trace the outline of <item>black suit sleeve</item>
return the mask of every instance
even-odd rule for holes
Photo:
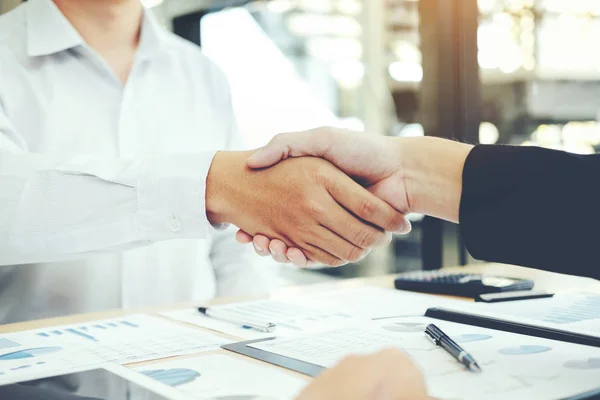
[[[475,258],[488,261],[519,265],[568,274],[600,278],[600,155],[578,155],[557,151],[531,147],[495,146],[476,146],[468,156],[463,173],[463,189],[460,208],[460,219],[461,231],[468,250]]]

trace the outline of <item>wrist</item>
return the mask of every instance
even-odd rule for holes
[[[458,222],[458,218],[462,188],[462,174],[466,158],[474,146],[452,141],[433,137],[399,138],[400,149],[401,171],[411,212],[424,214],[453,222]]]
[[[206,180],[205,208],[208,219],[211,224],[217,224],[234,223],[236,212],[234,201],[237,178],[242,173],[247,169],[246,160],[251,152],[218,151],[214,157]]]

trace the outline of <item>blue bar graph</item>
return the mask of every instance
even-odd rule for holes
[[[561,324],[565,324],[600,318],[600,296],[589,295],[582,299],[575,302],[568,308],[553,308],[550,312],[543,320],[546,322]]]
[[[81,332],[75,329],[68,329],[65,331],[89,340],[96,342],[98,341],[96,338],[83,332]]]
[[[134,328],[138,328],[139,326],[132,322],[125,320],[120,321],[106,322],[80,326],[75,328],[50,330],[46,332],[40,332],[36,333],[37,336],[45,338],[49,338],[52,336],[60,336],[66,334],[75,335],[81,338],[92,341],[97,342],[100,340],[95,337],[93,331],[99,334],[98,330],[105,330],[123,327]],[[5,339],[0,339],[0,349],[14,346],[18,346],[18,344],[11,344],[14,343]]]

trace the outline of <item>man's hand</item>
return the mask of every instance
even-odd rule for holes
[[[422,375],[407,355],[396,349],[382,351],[376,354],[367,356],[352,356],[345,359],[335,367],[326,371],[305,389],[296,400],[328,400],[333,399],[356,400],[424,400],[429,398]]]
[[[402,173],[399,143],[392,138],[351,132],[334,128],[321,128],[301,133],[287,133],[278,135],[266,146],[248,158],[248,166],[255,169],[268,167],[288,158],[308,156],[314,156],[326,159],[364,186],[371,192],[392,206],[400,213],[407,214],[411,209],[411,200],[408,195]],[[275,240],[267,235],[252,236],[250,232],[238,231],[237,240],[242,243],[253,242],[256,252],[262,256],[273,255],[274,259],[280,262],[291,262],[300,267],[313,264],[306,258],[316,261],[296,248],[288,248],[284,242]],[[397,233],[409,233],[411,228],[410,223],[406,218],[400,230],[396,230]]]
[[[249,234],[279,239],[284,245],[296,247],[313,260],[332,266],[337,266],[357,261],[366,256],[372,247],[387,244],[392,238],[385,232],[403,230],[404,219],[403,215],[362,187],[330,163],[322,159],[309,157],[287,160],[272,168],[251,171],[245,164],[252,152],[218,152],[214,159],[207,180],[206,208],[209,219],[212,223],[232,223]]]

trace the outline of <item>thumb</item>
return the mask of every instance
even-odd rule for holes
[[[291,156],[291,152],[289,146],[278,141],[276,137],[265,146],[254,153],[247,159],[247,167],[254,169],[269,167]]]
[[[314,131],[288,133],[280,134],[276,136],[264,147],[260,149],[247,159],[247,167],[254,169],[269,167],[281,161],[292,157],[313,156],[324,157],[328,147],[328,141],[330,135],[326,132],[319,133],[320,130],[312,130]]]

